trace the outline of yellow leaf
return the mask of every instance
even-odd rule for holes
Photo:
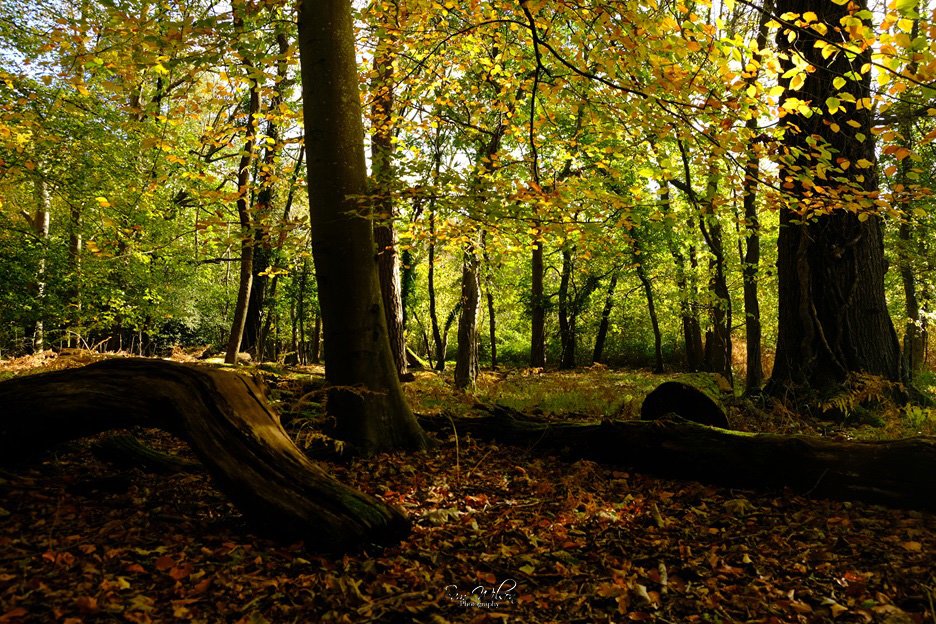
[[[111,205],[107,198],[102,196],[100,196],[95,198],[99,205],[99,206],[103,208],[110,207]]]
[[[826,99],[826,106],[830,114],[835,114],[840,108],[840,102],[836,97],[830,97]]]
[[[846,79],[840,76],[833,79],[833,87],[837,90],[842,88],[847,83]]]
[[[818,18],[815,12],[809,11],[803,13],[802,18],[806,23],[817,21]]]
[[[862,158],[857,161],[856,163],[856,167],[865,169],[870,168],[873,164],[872,162]]]
[[[860,122],[857,121],[853,119],[851,119],[846,121],[846,123],[850,126],[854,128],[860,128],[861,126]]]

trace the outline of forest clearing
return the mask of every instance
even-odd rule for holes
[[[127,622],[691,622],[936,624],[936,359],[929,347],[935,273],[936,9],[928,0],[651,0],[644,2],[509,0],[0,0],[0,624]]]

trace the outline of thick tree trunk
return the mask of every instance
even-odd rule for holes
[[[780,175],[782,183],[791,195],[788,206],[781,206],[777,264],[779,317],[777,351],[769,389],[780,396],[799,388],[823,389],[840,385],[849,373],[861,371],[900,381],[899,345],[886,305],[884,291],[885,258],[881,219],[874,213],[873,198],[877,190],[874,143],[871,138],[872,109],[848,104],[833,114],[805,116],[789,110],[780,121],[786,126]],[[871,48],[858,55],[834,54],[824,59],[817,29],[797,30],[795,45],[788,40],[785,28],[778,33],[778,47],[791,60],[782,60],[782,71],[794,69],[793,56],[800,56],[817,70],[796,75],[796,80],[805,79],[799,89],[790,88],[793,77],[780,79],[786,90],[779,104],[790,104],[790,97],[820,105],[830,97],[849,92],[859,103],[869,96],[871,72],[861,72],[863,64],[870,62]],[[849,6],[815,0],[778,0],[776,14],[814,12],[829,31],[824,37],[847,43],[839,20],[849,15]],[[801,177],[803,171],[815,171],[820,164],[830,169],[823,177],[847,182],[827,182],[817,176],[804,183]],[[833,86],[833,77],[845,75],[857,76],[838,89]],[[834,162],[820,162],[821,154],[834,153]],[[816,137],[828,143],[828,147],[816,148]],[[832,132],[830,124],[838,126],[839,132]]]
[[[464,251],[460,306],[461,310],[458,323],[458,346],[454,376],[455,386],[461,390],[471,390],[475,385],[479,369],[478,318],[480,303],[480,268],[474,245],[469,245]]]
[[[936,437],[922,437],[880,442],[845,442],[801,435],[751,434],[704,426],[675,417],[652,421],[605,421],[599,424],[551,424],[530,421],[514,410],[500,406],[486,409],[491,416],[455,420],[455,426],[459,434],[471,433],[475,437],[536,448],[541,451],[564,452],[571,457],[627,466],[665,476],[742,487],[789,487],[811,496],[859,500],[936,511]],[[426,420],[426,427],[450,428],[448,420],[432,423]]]
[[[603,307],[598,329],[596,335],[592,358],[592,363],[597,363],[602,361],[604,349],[610,324],[610,318],[614,302],[614,295],[618,279],[618,275],[616,271],[611,277],[606,294],[605,302]]]
[[[531,347],[530,368],[540,368],[545,367],[545,321],[546,304],[544,296],[544,252],[542,240],[536,239],[532,250],[531,259]]]
[[[302,0],[299,15],[299,45],[302,76],[308,176],[309,192],[312,245],[323,324],[326,380],[330,387],[327,399],[327,411],[335,418],[339,435],[365,454],[395,448],[425,448],[427,441],[404,398],[390,346],[378,275],[370,205],[361,205],[361,198],[367,198],[367,179],[351,5],[345,0]]]
[[[74,369],[16,378],[0,383],[0,403],[4,408],[0,426],[0,458],[22,459],[57,443],[112,429],[138,425],[162,428],[187,440],[217,484],[225,492],[260,532],[285,539],[303,538],[310,547],[326,550],[343,550],[372,542],[391,543],[407,535],[408,523],[398,510],[336,481],[295,446],[280,425],[279,417],[264,400],[262,390],[248,378],[223,371],[158,360],[113,359]]]

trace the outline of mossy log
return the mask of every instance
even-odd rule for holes
[[[532,421],[516,411],[502,406],[486,407],[486,416],[454,420],[459,434],[470,433],[475,437],[564,453],[569,456],[629,467],[669,477],[695,480],[730,486],[762,488],[789,487],[805,495],[850,500],[859,500],[936,512],[936,437],[927,436],[886,441],[838,441],[802,435],[750,434],[697,424],[674,415],[651,421],[607,421],[589,424],[556,424]],[[426,428],[444,429],[449,420],[440,418],[437,424]]]
[[[15,378],[0,383],[0,460],[24,459],[58,443],[113,429],[140,426],[161,428],[186,440],[221,490],[226,493],[259,532],[284,539],[303,538],[308,546],[319,550],[340,551],[371,543],[392,543],[407,535],[410,525],[401,512],[379,500],[338,482],[293,444],[258,386],[252,380],[232,372],[151,359],[110,359],[84,367]]]
[[[686,419],[699,424],[724,428],[730,428],[728,419],[723,408],[711,395],[696,387],[679,381],[668,381],[661,384],[647,395],[641,406],[641,420],[656,420],[668,414],[674,413]]]

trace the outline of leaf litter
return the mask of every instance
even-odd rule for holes
[[[337,478],[403,508],[414,523],[411,535],[397,546],[329,557],[253,535],[242,517],[201,472],[155,475],[102,462],[89,450],[93,440],[71,443],[35,465],[0,475],[0,624],[27,622],[95,623],[228,622],[247,624],[306,622],[443,624],[447,622],[590,622],[936,623],[936,516],[866,504],[809,499],[789,492],[758,492],[661,479],[587,461],[572,461],[460,436],[441,434],[434,449],[422,454],[385,454],[371,459],[321,460]],[[188,447],[163,433],[146,429],[141,438],[147,443],[185,456]],[[458,599],[480,587],[499,600]]]

